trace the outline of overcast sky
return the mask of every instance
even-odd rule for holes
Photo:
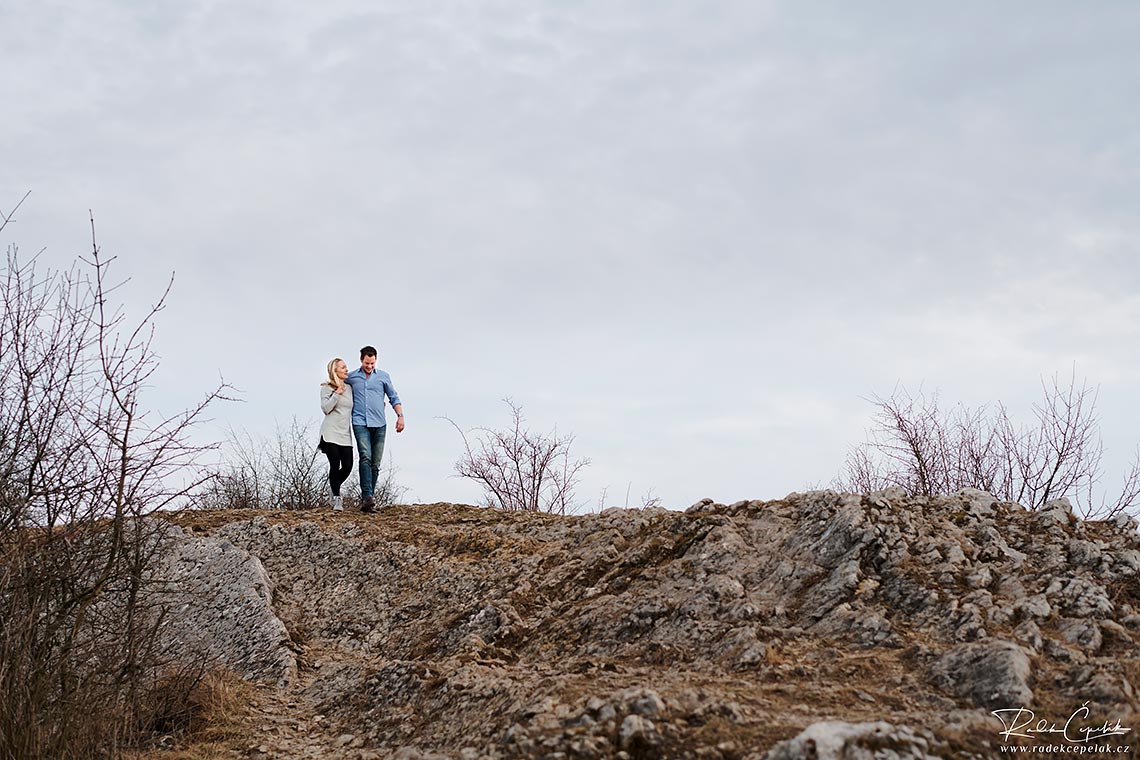
[[[164,363],[148,401],[164,411],[191,404],[221,376],[242,390],[243,403],[217,407],[210,436],[229,424],[261,434],[295,416],[316,421],[325,362],[337,355],[356,367],[360,345],[375,344],[404,401],[408,429],[387,444],[411,501],[478,501],[479,489],[452,476],[461,441],[440,414],[466,427],[506,423],[505,395],[518,401],[535,428],[574,432],[576,453],[592,458],[578,493],[589,508],[607,486],[611,505],[651,489],[673,508],[702,499],[773,498],[833,479],[871,421],[867,396],[921,383],[951,401],[1006,401],[1013,415],[1028,419],[1043,376],[1072,370],[1099,387],[1108,483],[1113,486],[1139,443],[1140,232],[1140,6],[1132,3],[696,2],[285,2],[0,0],[0,210],[33,192],[0,241],[62,265],[89,246],[88,208],[94,210],[101,245],[131,282],[124,294],[136,314],[177,274],[155,343]]]

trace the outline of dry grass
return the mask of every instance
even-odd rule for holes
[[[214,671],[205,678],[197,691],[191,695],[191,699],[197,710],[202,723],[196,734],[205,739],[232,739],[241,727],[241,720],[248,712],[249,705],[253,695],[253,685],[229,671]]]
[[[245,736],[243,720],[248,714],[251,701],[254,695],[254,686],[231,671],[220,669],[207,672],[194,686],[189,693],[179,725],[170,726],[170,733],[155,736],[152,746],[126,753],[125,760],[227,760],[236,756],[241,741]]]
[[[394,505],[384,508],[378,515],[363,515],[355,511],[335,512],[330,509],[272,510],[239,509],[233,510],[199,510],[189,509],[155,515],[185,528],[206,533],[227,524],[263,518],[271,525],[295,526],[307,522],[315,523],[323,529],[336,529],[352,523],[363,530],[366,537],[376,537],[407,542],[437,539],[446,534],[446,528],[459,525],[467,529],[479,526],[567,522],[582,518],[527,512],[510,512],[467,505],[440,502],[428,504]]]

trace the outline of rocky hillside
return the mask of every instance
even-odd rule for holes
[[[187,512],[171,517],[167,578],[176,606],[164,629],[170,646],[188,656],[206,656],[264,684],[244,721],[248,733],[233,749],[234,758],[767,758],[991,758],[1010,745],[1079,747],[1128,746],[1136,754],[1140,676],[1140,539],[1135,521],[1084,522],[1062,500],[1035,514],[975,490],[927,500],[889,491],[863,496],[824,491],[724,506],[704,500],[684,512],[615,510],[575,517],[505,513],[447,504],[398,506],[376,515],[324,512]],[[1005,721],[1049,721],[1058,731],[1002,736]]]

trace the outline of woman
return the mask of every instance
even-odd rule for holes
[[[351,418],[353,403],[352,388],[343,381],[348,375],[347,364],[341,358],[335,358],[327,364],[328,380],[320,386],[321,409],[325,416],[320,431],[320,442],[318,448],[325,453],[329,461],[330,469],[328,477],[333,496],[333,509],[337,511],[344,510],[340,488],[352,469],[353,458]]]

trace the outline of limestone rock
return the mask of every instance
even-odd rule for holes
[[[780,748],[836,746],[856,758],[881,739],[888,757],[967,757],[945,717],[956,713],[955,726],[985,725],[991,708],[1071,703],[1138,706],[1133,682],[1140,663],[1134,642],[1140,627],[1140,536],[1130,520],[1083,521],[1061,502],[1035,513],[978,491],[922,498],[891,489],[866,495],[812,490],[775,501],[699,502],[686,511],[614,509],[573,517],[498,512],[448,504],[395,506],[379,517],[330,513],[188,514],[171,519],[195,528],[194,536],[174,528],[169,556],[168,627],[185,653],[206,651],[255,678],[287,682],[302,661],[294,697],[321,720],[327,752],[457,756],[510,760],[674,756],[742,760],[762,757],[772,729],[825,721]],[[341,734],[351,734],[365,745],[334,747]]]
[[[989,641],[978,643],[962,644],[951,649],[935,665],[933,673],[935,682],[958,696],[970,698],[977,705],[991,710],[1031,706],[1033,700],[1031,663],[1025,652],[1014,643],[1003,641]]]
[[[211,536],[189,536],[172,526],[168,546],[155,573],[162,582],[150,591],[154,602],[168,609],[160,624],[160,644],[170,657],[185,662],[201,661],[229,667],[251,678],[286,684],[296,675],[297,664],[288,631],[273,607],[273,582],[259,559],[224,539]]]
[[[937,744],[934,738],[904,726],[895,726],[885,722],[876,722],[853,724],[834,721],[812,724],[795,738],[779,743],[763,756],[765,760],[949,760],[950,755],[933,754],[932,746]]]

